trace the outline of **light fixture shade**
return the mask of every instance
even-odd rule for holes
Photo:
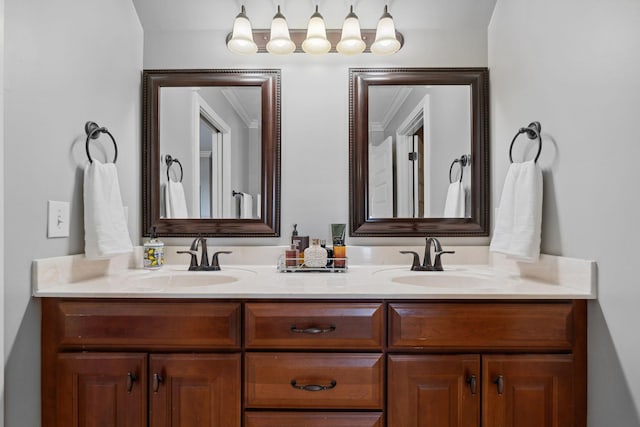
[[[234,53],[247,55],[256,53],[258,49],[256,44],[253,39],[253,35],[250,22],[245,12],[245,7],[242,5],[240,14],[236,16],[233,27],[232,37],[228,40],[227,45],[228,49]]]
[[[387,6],[385,6],[384,12],[377,25],[375,42],[371,46],[371,52],[380,55],[388,55],[397,52],[401,47],[399,42],[396,37],[394,21],[392,17],[388,12]]]
[[[318,11],[318,6],[316,6],[315,12],[311,17],[308,24],[306,39],[302,42],[302,48],[306,53],[313,54],[327,54],[331,48],[331,44],[328,40],[326,34],[326,28],[324,20],[322,16]]]
[[[361,53],[365,50],[366,45],[361,36],[360,26],[358,18],[353,11],[353,6],[350,7],[350,12],[345,19],[342,30],[341,41],[337,44],[336,48],[338,52],[347,55],[352,55]]]
[[[270,39],[266,46],[268,52],[275,55],[287,55],[292,53],[296,48],[295,43],[291,40],[287,23],[285,18],[280,11],[280,6],[278,6],[277,12],[272,21],[270,33]]]

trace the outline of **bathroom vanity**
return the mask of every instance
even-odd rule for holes
[[[184,277],[216,277],[214,273],[150,273],[133,270],[67,283],[51,279],[56,274],[43,264],[34,266],[34,294],[42,298],[42,407],[43,427],[93,425],[86,420],[109,420],[111,426],[243,426],[247,427],[318,426],[358,427],[459,426],[586,426],[586,300],[594,297],[593,263],[579,261],[571,266],[556,260],[534,268],[557,279],[518,276],[496,267],[458,268],[430,277],[434,287],[418,283],[422,277],[397,266],[352,267],[347,274],[282,274],[269,267],[245,266],[221,272],[238,281],[189,287],[187,278],[178,280],[180,289],[171,288],[170,280],[155,288],[169,274]],[[452,290],[450,281],[461,284]]]

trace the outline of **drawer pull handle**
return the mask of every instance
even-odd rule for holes
[[[298,385],[296,380],[294,378],[291,382],[292,387],[296,389],[313,392],[328,390],[335,388],[337,383],[335,380],[331,380],[330,385],[306,384],[308,385]]]
[[[130,372],[128,372],[127,375],[127,382],[126,384],[127,392],[131,394],[132,390],[134,383],[138,379],[136,375]]]
[[[492,382],[497,385],[497,389],[499,397],[500,396],[502,396],[504,389],[504,379],[502,375],[500,375]]]
[[[159,391],[159,387],[160,385],[164,380],[164,378],[160,375],[156,373],[154,373],[153,376],[153,383],[152,388],[153,386],[153,392],[156,393]]]
[[[471,392],[472,395],[476,395],[477,391],[477,379],[476,375],[471,375],[466,379],[466,383],[469,384]]]
[[[329,325],[331,326],[325,328],[319,327],[312,327],[301,329],[296,327],[298,326],[294,325],[292,325],[290,330],[294,333],[315,334],[319,334],[328,333],[332,332],[336,330],[336,326],[334,325]]]

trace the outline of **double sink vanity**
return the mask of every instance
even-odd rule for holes
[[[350,266],[345,273],[282,273],[263,260],[275,260],[284,248],[233,247],[218,272],[189,272],[174,248],[167,248],[167,264],[160,271],[142,271],[140,257],[121,257],[107,261],[89,261],[80,256],[36,260],[33,267],[34,295],[42,298],[42,393],[43,427],[85,425],[88,419],[101,419],[109,425],[148,426],[343,427],[406,426],[586,426],[586,300],[595,297],[595,266],[592,262],[543,255],[537,264],[522,264],[488,253],[487,247],[458,247],[443,272],[416,272],[401,263],[409,260],[395,247],[350,247]]]
[[[166,247],[166,265],[159,271],[143,271],[140,247],[134,255],[90,262],[82,255],[36,260],[33,265],[33,294],[42,300],[42,426],[213,427],[543,427],[586,427],[587,375],[587,300],[596,298],[594,262],[543,255],[535,264],[522,264],[488,252],[488,247],[459,246],[444,259],[444,271],[411,271],[411,258],[399,251],[422,251],[422,247],[348,246],[349,268],[341,273],[278,272],[275,262],[289,247],[241,246],[215,249],[233,252],[220,260],[222,271],[188,271],[184,248]],[[486,68],[349,69],[349,238],[419,236],[486,237],[490,235],[489,72]],[[280,69],[253,70],[145,70],[143,74],[142,231],[145,236],[154,228],[160,237],[281,237],[281,92]],[[187,196],[188,217],[171,217],[163,197],[168,181],[180,182]],[[468,195],[461,217],[443,217],[444,192],[456,178]],[[222,116],[224,103],[236,104],[248,98],[246,127]],[[203,156],[199,131],[216,127],[218,134]],[[384,175],[369,162],[370,154],[383,152]],[[249,146],[240,160],[226,157],[243,144]],[[384,163],[384,159],[419,159],[418,163]]]

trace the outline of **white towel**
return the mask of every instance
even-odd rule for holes
[[[188,213],[185,195],[183,186],[181,182],[175,182],[170,180],[167,185],[168,191],[166,195],[168,200],[168,205],[169,209],[167,213],[167,218],[188,218]]]
[[[241,213],[240,217],[243,219],[253,219],[253,198],[250,194],[246,193],[241,193],[242,195],[240,203],[240,213]]]
[[[543,186],[542,172],[534,160],[525,162],[511,164],[506,177],[497,214],[493,236],[490,246],[490,251],[502,253],[524,261],[531,262],[537,261],[540,251]]]
[[[448,188],[443,216],[446,218],[461,218],[465,217],[465,191],[462,182],[457,181],[450,184]]]
[[[256,218],[260,219],[261,217],[261,195],[259,192],[256,197]]]
[[[100,259],[131,252],[133,248],[129,234],[119,186],[116,167],[114,163],[102,164],[98,160],[94,160],[85,167],[84,174],[84,217],[85,239],[85,256],[90,259]]]

